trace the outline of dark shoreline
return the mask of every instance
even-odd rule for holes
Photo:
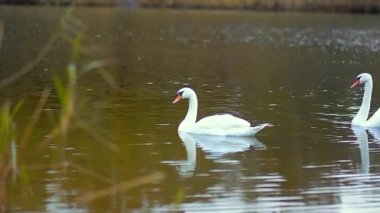
[[[236,0],[214,1],[189,0],[185,1],[173,0],[75,0],[0,0],[0,5],[16,5],[65,6],[75,5],[76,6],[101,7],[114,7],[137,8],[157,8],[180,9],[210,9],[233,10],[256,11],[303,12],[318,12],[341,13],[364,14],[380,14],[380,0],[371,0],[367,1],[359,0],[354,1],[334,0],[261,0],[250,0],[240,1]]]

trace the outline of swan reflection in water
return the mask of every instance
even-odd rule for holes
[[[357,142],[359,145],[360,152],[361,156],[361,160],[362,164],[361,173],[370,173],[370,167],[369,152],[368,139],[369,135],[368,135],[367,131],[371,134],[376,141],[380,141],[380,128],[367,128],[356,126],[351,126],[352,130],[357,139]]]
[[[266,146],[253,137],[237,137],[219,136],[199,135],[179,132],[179,136],[185,146],[187,153],[187,160],[179,164],[178,169],[179,174],[184,177],[188,177],[193,176],[195,171],[196,165],[196,146],[200,147],[206,154],[209,158],[215,159],[219,158],[227,154],[246,151],[251,148],[260,149],[266,149]]]
[[[189,134],[181,134],[179,135],[185,146],[187,154],[187,160],[180,163],[177,168],[179,174],[183,177],[190,177],[194,175],[196,164],[196,144]]]
[[[352,126],[351,128],[353,132],[356,137],[356,140],[359,146],[361,159],[361,168],[360,173],[364,174],[368,174],[370,171],[369,153],[368,146],[368,136],[366,128],[358,126]]]

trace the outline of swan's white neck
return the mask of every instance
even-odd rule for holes
[[[361,106],[358,112],[351,122],[354,125],[365,126],[369,114],[372,91],[373,85],[372,78],[371,80],[366,82],[364,88],[364,95],[363,97]]]
[[[190,95],[189,100],[189,104],[188,111],[185,118],[184,119],[181,123],[178,128],[178,131],[185,132],[186,132],[192,128],[196,122],[198,106],[198,101],[195,92],[194,92]]]

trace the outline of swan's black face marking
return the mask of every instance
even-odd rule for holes
[[[351,89],[357,86],[362,83],[360,80],[362,76],[360,74],[356,79],[351,86]]]
[[[182,99],[182,95],[184,91],[181,91],[177,93],[175,99],[173,100],[173,104],[174,104],[181,100]]]

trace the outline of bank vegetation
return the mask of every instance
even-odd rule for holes
[[[75,4],[83,6],[107,6],[130,7],[136,8],[140,7],[157,8],[185,8],[208,9],[229,9],[252,10],[287,11],[302,11],[325,12],[336,12],[359,13],[373,13],[375,14],[380,12],[380,0],[0,0],[0,4],[24,4],[33,5],[37,4],[50,5],[70,5]]]

